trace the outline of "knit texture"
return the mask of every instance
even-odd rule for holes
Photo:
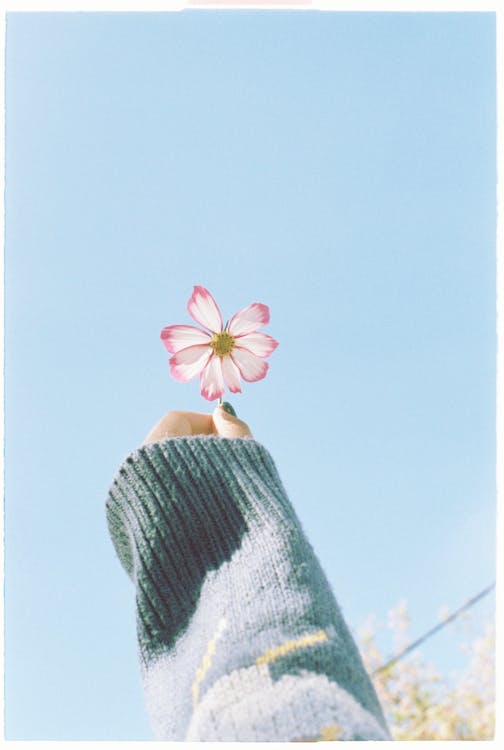
[[[109,530],[119,558],[135,586],[138,641],[146,704],[157,740],[226,741],[262,741],[391,739],[377,697],[325,576],[283,488],[270,454],[256,440],[200,436],[170,439],[146,445],[130,455],[122,465],[108,494],[107,511]]]

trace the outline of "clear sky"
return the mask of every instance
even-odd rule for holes
[[[289,494],[354,633],[372,612],[382,621],[401,599],[408,599],[415,637],[436,623],[440,607],[455,608],[494,580],[495,476],[495,18],[493,14],[361,13],[187,11],[175,14],[8,14],[6,52],[6,511],[5,519],[6,727],[8,739],[138,740],[152,738],[144,711],[136,649],[133,587],[117,560],[107,534],[104,507],[107,490],[120,463],[169,409],[206,410],[196,381],[182,385],[171,379],[159,332],[165,325],[190,322],[185,306],[195,283],[210,289],[227,317],[254,300],[271,306],[269,333],[279,341],[267,378],[229,400],[272,453]],[[425,644],[421,652],[444,670],[461,667],[460,631],[452,626]],[[476,608],[482,620],[492,614],[491,599]]]

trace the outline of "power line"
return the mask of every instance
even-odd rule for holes
[[[464,611],[472,607],[475,603],[488,594],[496,585],[494,582],[467,602],[437,625],[428,631],[422,636],[412,643],[383,665],[372,672],[372,676],[384,671],[389,667],[394,664],[438,631],[454,620]]]

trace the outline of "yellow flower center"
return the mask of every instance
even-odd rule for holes
[[[235,338],[225,330],[219,333],[214,333],[210,343],[216,355],[220,357],[223,357],[229,354],[233,349],[235,345]]]

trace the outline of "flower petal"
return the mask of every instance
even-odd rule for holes
[[[255,331],[262,326],[267,324],[270,318],[269,309],[266,305],[259,303],[252,303],[252,304],[236,313],[232,318],[227,329],[232,335],[237,336]]]
[[[279,343],[273,338],[267,334],[259,332],[254,332],[237,337],[236,338],[236,344],[246,349],[259,357],[267,357],[275,350]]]
[[[226,383],[230,391],[233,393],[241,392],[241,388],[240,373],[237,366],[235,365],[230,356],[225,356],[222,360],[222,372]]]
[[[186,348],[179,351],[169,360],[171,375],[177,380],[183,382],[189,381],[201,372],[206,365],[213,352],[209,345],[198,345]]]
[[[220,332],[223,326],[221,313],[214,299],[208,290],[201,286],[194,286],[193,293],[187,304],[187,309],[192,318],[212,332]]]
[[[208,344],[210,340],[210,334],[194,326],[182,325],[172,325],[162,329],[161,334],[161,339],[168,352],[175,353],[183,349],[197,345]]]
[[[264,378],[268,369],[268,364],[251,352],[236,345],[232,352],[231,357],[238,368],[244,380],[250,382],[254,382]]]
[[[225,389],[222,371],[221,361],[220,357],[213,355],[201,374],[200,379],[200,387],[201,393],[207,400],[211,401],[221,397],[223,394]]]

